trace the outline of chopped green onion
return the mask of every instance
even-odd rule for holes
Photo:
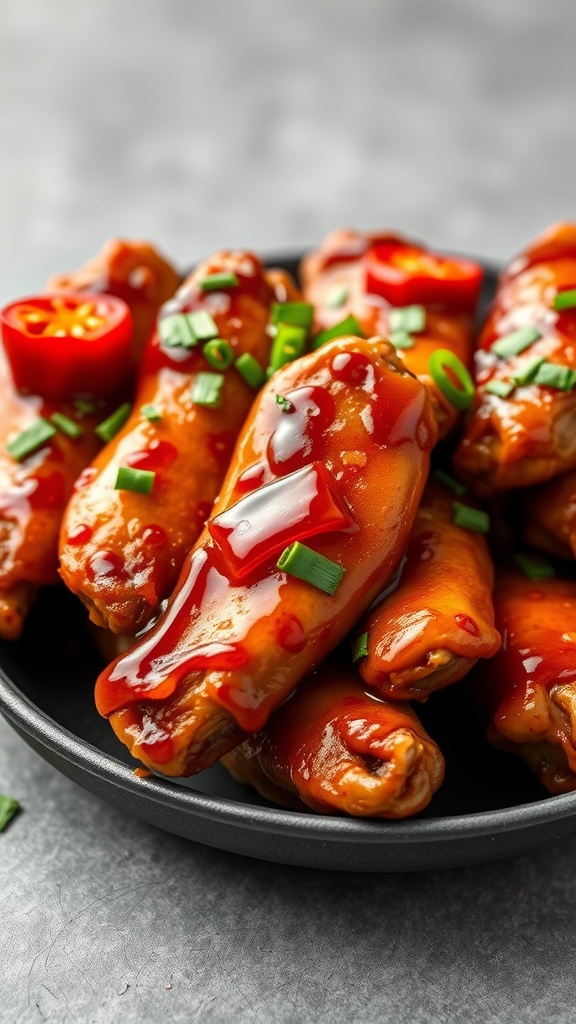
[[[557,293],[553,302],[553,309],[559,311],[570,308],[576,307],[576,289],[569,289]]]
[[[160,319],[158,323],[158,332],[165,347],[194,347],[197,341],[187,316],[183,314],[175,314]]]
[[[330,595],[335,593],[346,571],[342,566],[297,541],[285,549],[278,560],[277,567],[282,571],[306,582],[318,589]]]
[[[464,365],[453,352],[447,349],[438,349],[431,354],[429,361],[429,371],[436,384],[448,400],[456,409],[461,410],[467,409],[472,404],[474,396],[474,384],[468,371]],[[461,387],[455,385],[448,374],[447,370],[451,371]]]
[[[95,427],[95,432],[100,439],[105,442],[109,442],[120,430],[129,418],[131,411],[131,407],[129,403],[124,403],[104,421]]]
[[[272,344],[270,360],[270,365],[273,371],[278,369],[302,355],[305,351],[307,334],[306,328],[279,322],[276,335]]]
[[[312,349],[316,350],[330,340],[348,335],[352,335],[364,338],[365,336],[357,320],[353,315],[349,315],[339,323],[330,328],[320,332],[316,335],[312,342]]]
[[[521,553],[514,553],[513,556],[514,561],[528,579],[536,580],[555,577],[556,573],[552,565],[544,558],[540,556]]]
[[[218,337],[218,329],[211,315],[206,310],[197,310],[186,314],[186,319],[194,337],[194,345],[198,341],[203,341]]]
[[[194,403],[200,405],[214,408],[219,406],[221,401],[221,393],[224,382],[224,377],[222,374],[207,372],[201,372],[197,374],[191,393],[191,398]]]
[[[199,281],[199,289],[204,292],[209,292],[238,286],[238,278],[234,272],[219,272],[208,275]]]
[[[396,308],[391,311],[389,319],[390,332],[403,331],[409,334],[413,333],[417,333],[423,330],[426,324],[426,311],[424,307],[420,305],[410,305]]]
[[[2,832],[20,809],[20,805],[18,801],[13,798],[4,795],[0,795],[0,832]]]
[[[493,379],[487,383],[484,390],[499,397],[504,398],[508,397],[514,389],[514,383],[497,379]]]
[[[54,426],[71,439],[77,439],[85,434],[83,428],[78,424],[61,413],[55,412],[49,417]]]
[[[518,362],[517,366],[512,379],[515,384],[520,385],[530,383],[534,378],[538,369],[544,361],[544,356],[528,356]]]
[[[6,449],[13,458],[19,462],[40,448],[55,436],[56,432],[56,428],[46,419],[40,417],[35,423],[14,438],[5,445]]]
[[[333,287],[329,292],[324,301],[324,306],[328,308],[340,308],[347,300],[349,293],[349,288],[345,285],[341,284]]]
[[[234,363],[236,369],[244,379],[249,386],[258,391],[266,381],[266,373],[258,362],[255,357],[248,353],[244,353]]]
[[[206,342],[203,348],[203,354],[209,365],[216,369],[227,369],[232,363],[234,359],[234,353],[230,344],[225,340],[221,338],[215,338]]]
[[[485,534],[489,532],[490,521],[487,513],[458,502],[453,502],[452,522],[456,525],[471,531]]]
[[[280,407],[283,412],[290,412],[293,408],[292,403],[286,398],[278,394],[276,396],[276,402]]]
[[[495,354],[502,358],[508,358],[521,353],[542,337],[541,331],[532,326],[526,326],[498,339],[492,344],[491,349]]]
[[[458,496],[464,495],[467,491],[467,487],[462,483],[441,469],[435,469],[432,474],[433,479],[449,488],[452,492]]]
[[[150,494],[153,488],[155,476],[155,472],[127,467],[122,466],[118,468],[114,489],[123,490],[146,494]]]
[[[159,410],[152,404],[146,404],[141,406],[140,411],[145,418],[151,422],[157,422],[161,420],[162,416]]]
[[[352,648],[352,661],[356,663],[359,659],[368,655],[368,648],[369,632],[364,632],[353,641]]]
[[[396,349],[402,350],[414,348],[415,342],[411,335],[407,331],[397,330],[399,331],[394,331],[389,334],[389,339]]]
[[[271,321],[273,324],[284,323],[302,327],[307,329],[312,325],[314,314],[314,309],[311,304],[303,302],[289,302],[285,303],[277,303],[272,306],[271,315]]]
[[[96,406],[94,402],[83,398],[79,398],[74,401],[74,406],[77,411],[81,414],[90,414],[96,411]]]
[[[551,387],[560,390],[571,391],[576,382],[576,372],[567,366],[547,362],[543,362],[539,367],[533,379],[533,383],[543,386]]]

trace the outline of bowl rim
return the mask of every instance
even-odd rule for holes
[[[233,825],[250,826],[251,830],[301,838],[311,837],[326,842],[354,842],[390,844],[445,842],[450,839],[469,839],[526,829],[576,815],[576,792],[545,797],[541,800],[499,809],[462,815],[407,819],[400,821],[350,818],[333,815],[316,815],[286,809],[263,806],[202,793],[156,776],[139,778],[131,766],[60,725],[21,691],[0,667],[0,711],[8,723],[47,750],[60,755],[69,763],[88,774],[133,795],[186,814]]]

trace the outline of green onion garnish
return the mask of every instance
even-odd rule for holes
[[[407,331],[397,330],[399,331],[394,331],[389,334],[389,339],[396,349],[403,350],[413,348],[415,343],[411,335]]]
[[[498,339],[492,344],[491,349],[495,354],[502,358],[508,358],[521,353],[542,337],[541,332],[532,326],[526,326]]]
[[[249,386],[258,391],[266,381],[266,373],[254,356],[248,353],[244,353],[234,363],[236,369],[244,379]]]
[[[131,407],[129,403],[124,403],[104,421],[95,427],[95,432],[100,439],[105,442],[109,442],[120,430],[129,418],[131,411]]]
[[[467,409],[472,404],[474,396],[474,384],[468,371],[464,365],[453,352],[447,349],[439,349],[431,354],[429,361],[429,371],[435,383],[452,405],[459,410]],[[453,382],[447,371],[451,372],[460,386],[458,387]]]
[[[276,335],[272,344],[270,360],[270,367],[275,371],[290,362],[301,356],[305,352],[307,333],[306,328],[286,323],[279,323]]]
[[[61,413],[55,412],[50,416],[50,420],[55,427],[71,439],[77,439],[85,434],[83,428],[78,424]]]
[[[183,314],[175,314],[160,319],[158,322],[158,332],[165,347],[194,347],[197,342],[190,323],[187,316]]]
[[[87,399],[79,398],[74,401],[74,406],[77,411],[81,414],[90,414],[96,411],[96,406],[94,402]]]
[[[533,378],[533,383],[543,386],[551,387],[560,390],[571,391],[576,382],[576,372],[567,366],[546,362],[542,362]]]
[[[512,379],[515,384],[520,385],[530,383],[534,378],[538,369],[544,361],[544,356],[528,356],[518,362]]]
[[[204,372],[197,373],[191,392],[191,399],[196,404],[213,408],[218,407],[221,401],[221,393],[224,382],[224,376],[218,373]]]
[[[19,802],[13,798],[4,795],[0,795],[0,833],[4,830],[8,824],[20,809]]]
[[[313,350],[316,350],[324,344],[333,339],[349,335],[353,335],[363,338],[365,336],[357,320],[353,315],[349,315],[339,323],[330,328],[318,333],[313,340],[311,346]]]
[[[159,410],[152,404],[145,404],[140,407],[140,412],[145,418],[151,422],[157,422],[161,420],[162,416]]]
[[[56,428],[47,420],[41,417],[34,423],[6,444],[6,449],[13,458],[19,462],[40,448],[55,436],[56,432]]]
[[[432,477],[435,481],[444,485],[458,496],[462,496],[467,492],[467,488],[463,483],[441,469],[437,469],[432,472]]]
[[[352,661],[355,662],[361,658],[368,655],[368,648],[369,632],[364,632],[352,642]]]
[[[576,307],[576,289],[571,289],[556,293],[553,303],[553,309],[559,311],[570,308]]]
[[[155,476],[155,472],[151,471],[137,469],[130,467],[121,467],[118,468],[114,489],[130,491],[149,495],[153,488]]]
[[[335,593],[346,571],[343,567],[296,540],[283,551],[277,563],[277,568],[284,572],[308,583],[331,596]]]
[[[340,308],[346,301],[350,292],[346,285],[341,284],[333,287],[328,293],[324,301],[324,306],[328,308]]]
[[[280,407],[283,412],[290,412],[293,407],[291,402],[286,398],[281,395],[277,394],[276,397],[276,402]]]
[[[546,559],[540,556],[521,553],[514,553],[512,558],[527,578],[534,580],[552,578],[556,575],[554,568]]]
[[[218,329],[211,315],[206,310],[198,310],[185,315],[194,337],[194,344],[198,341],[203,341],[218,337]]]
[[[426,324],[426,311],[424,307],[420,305],[410,305],[396,308],[391,311],[389,319],[390,332],[403,331],[409,334],[413,333],[417,333],[423,330]]]
[[[489,532],[490,521],[487,513],[458,502],[453,502],[452,522],[456,525],[471,531],[485,534]]]
[[[508,397],[514,389],[514,383],[497,379],[493,379],[487,383],[484,390],[499,397],[504,398]]]
[[[199,281],[199,289],[204,292],[209,292],[238,286],[238,279],[235,273],[231,272],[219,272],[208,275]]]
[[[225,340],[221,338],[215,338],[206,342],[203,348],[203,354],[209,365],[216,369],[227,369],[232,363],[234,359],[234,353],[230,344]]]
[[[308,329],[311,325],[313,321],[314,309],[311,304],[303,302],[274,303],[271,310],[271,321],[273,324],[284,323],[302,327]]]

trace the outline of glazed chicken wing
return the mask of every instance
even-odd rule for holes
[[[101,312],[94,304],[94,293],[105,293],[122,299],[131,324],[126,357],[103,384],[100,380],[96,402],[91,400],[93,379],[85,369],[80,389],[68,388],[68,367],[61,357],[46,372],[31,351],[26,356],[10,345],[10,355],[15,364],[11,368],[3,350],[0,354],[0,637],[12,639],[20,635],[27,612],[33,604],[40,585],[57,583],[58,535],[63,512],[77,478],[102,445],[95,429],[123,398],[130,383],[131,365],[130,346],[138,352],[152,329],[161,304],[172,295],[181,278],[148,244],[110,241],[96,258],[71,275],[57,275],[49,282],[45,299],[24,300],[9,307],[26,315],[27,342],[46,326],[45,345],[59,346],[58,335],[64,335],[70,326],[74,332],[75,344],[80,346],[91,317]],[[52,423],[52,416],[60,417],[60,427],[45,442],[34,447],[26,457],[15,459],[7,448],[24,432]],[[85,316],[75,316],[82,308],[73,309],[68,296],[75,293],[87,293]],[[4,343],[8,352],[7,321],[3,323]],[[54,320],[52,327],[41,322],[45,313]],[[85,400],[79,406],[73,399],[79,395]]]
[[[144,353],[132,413],[123,428],[99,455],[69,505],[63,524],[60,545],[61,575],[68,587],[87,605],[92,621],[117,633],[134,635],[156,616],[162,603],[171,593],[185,557],[202,530],[221,485],[236,438],[255,396],[254,386],[236,369],[235,361],[242,357],[263,376],[269,361],[271,339],[268,326],[273,302],[294,288],[284,275],[270,280],[258,258],[246,252],[221,252],[197,267],[170,303],[164,306],[157,331]],[[150,493],[117,488],[118,474],[125,470],[145,471],[152,486]],[[190,321],[204,340],[176,333],[187,332]],[[217,288],[205,290],[204,281],[223,281]],[[211,338],[214,352],[210,363],[207,353]]]
[[[576,469],[541,485],[526,495],[527,515],[525,535],[528,544],[557,556],[572,559],[576,557]]]
[[[426,388],[402,367],[388,342],[350,337],[330,343],[279,370],[261,392],[244,427],[211,519],[186,563],[169,606],[154,628],[100,676],[96,688],[97,707],[136,757],[167,775],[190,775],[206,767],[241,741],[245,734],[260,729],[303,676],[337,646],[400,563],[428,470],[430,451],[437,433]]]
[[[487,721],[487,737],[492,744],[522,757],[551,793],[561,793],[576,790],[576,633],[573,628],[576,612],[576,581],[556,578],[529,579],[519,571],[509,569],[497,581],[495,595],[496,624],[503,636],[503,643],[499,652],[482,670],[478,667],[474,690],[478,705]]]
[[[467,367],[471,365],[473,345],[473,318],[482,281],[482,269],[472,261],[445,257],[392,234],[369,234],[348,230],[339,230],[331,233],[317,250],[306,256],[301,265],[301,275],[305,297],[315,306],[316,329],[326,331],[352,314],[366,335],[379,334],[388,338],[395,344],[398,356],[407,368],[421,380],[429,390],[438,425],[439,436],[443,437],[453,429],[459,418],[459,411],[448,399],[430,372],[430,357],[439,350],[448,350]]]
[[[58,583],[58,534],[65,507],[77,477],[102,444],[93,430],[111,408],[105,401],[96,404],[92,413],[81,413],[70,399],[59,401],[19,393],[14,386],[8,362],[0,345],[0,637],[13,640],[20,635],[27,614],[34,602],[40,586]],[[32,447],[28,455],[15,457],[9,450],[25,432],[36,430],[39,424],[47,429],[46,440]],[[75,438],[51,426],[53,415],[64,417],[80,434]]]
[[[471,416],[455,456],[455,468],[459,474],[479,495],[539,483],[576,466],[576,261],[576,225],[559,224],[555,226],[512,262],[501,278],[496,298],[481,335],[476,368],[476,397]]]
[[[445,765],[440,750],[429,736],[408,704],[385,702],[366,689],[351,666],[342,665],[342,659],[332,658],[300,684],[294,695],[272,715],[263,730],[251,736],[223,758],[224,764],[238,781],[253,786],[266,798],[295,809],[307,807],[321,813],[341,812],[355,816],[397,819],[416,814],[426,806],[442,782]]]
[[[458,525],[459,515],[468,516],[467,509],[472,511],[471,526],[485,526],[482,517],[478,520],[475,509],[439,484],[429,482],[416,516],[399,585],[367,614],[354,632],[361,640],[359,668],[364,680],[378,693],[392,700],[425,700],[430,692],[462,679],[478,659],[492,657],[500,646],[500,636],[495,628],[492,596],[494,569],[485,536],[476,529]]]

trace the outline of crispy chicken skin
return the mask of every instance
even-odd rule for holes
[[[576,369],[576,309],[557,311],[552,307],[557,293],[576,288],[576,225],[560,224],[554,226],[509,265],[501,277],[496,297],[481,335],[476,360],[476,395],[472,413],[456,453],[454,464],[459,476],[479,494],[485,495],[493,492],[542,482],[576,466],[576,390],[564,390],[531,382],[519,384],[504,398],[486,390],[496,382],[513,382],[533,356],[549,363]],[[503,359],[489,349],[498,340],[524,327],[533,327],[542,335],[519,354]]]
[[[454,495],[441,485],[429,482],[414,522],[399,585],[366,615],[355,631],[355,635],[367,634],[367,655],[358,662],[363,680],[384,697],[393,700],[425,700],[432,691],[460,680],[480,658],[491,658],[502,643],[495,627],[492,597],[495,571],[484,535],[455,525],[452,520]]]
[[[122,299],[130,307],[134,328],[134,353],[137,361],[140,357],[145,345],[154,329],[160,307],[173,296],[181,281],[181,275],[148,242],[119,239],[109,239],[98,254],[77,270],[67,274],[57,274],[48,280],[45,291],[86,292],[104,292]]]
[[[173,589],[186,554],[198,538],[222,483],[238,433],[254,399],[254,391],[232,365],[225,372],[219,405],[211,407],[194,403],[191,392],[200,373],[215,372],[206,360],[201,345],[192,348],[166,347],[157,332],[144,353],[132,414],[121,431],[98,455],[82,487],[78,489],[69,505],[62,527],[60,546],[61,574],[66,584],[88,607],[92,621],[117,633],[133,635],[149,623]],[[235,358],[248,353],[266,368],[271,341],[267,328],[275,296],[294,289],[286,275],[277,275],[270,281],[260,261],[250,253],[221,251],[199,265],[161,315],[204,310],[212,316],[220,337],[231,345]],[[118,469],[124,465],[156,473],[151,495],[113,489]],[[234,272],[239,285],[226,291],[202,292],[199,281],[218,272]],[[140,411],[150,404],[161,418],[152,422]]]
[[[487,724],[487,738],[492,745],[516,754],[524,759],[550,793],[563,793],[576,789],[576,633],[573,629],[576,613],[576,581],[558,578],[533,580],[510,568],[497,579],[495,594],[496,623],[503,637],[502,647],[492,661],[475,670],[474,697]]]
[[[528,544],[557,556],[572,559],[576,557],[576,469],[542,485],[527,493],[527,514],[525,537]]]
[[[102,403],[95,414],[81,416],[71,402],[53,403],[36,396],[19,394],[15,389],[4,352],[0,344],[0,638],[15,639],[20,635],[28,612],[35,600],[40,586],[58,583],[58,532],[66,504],[78,476],[101,446],[93,428],[111,409]],[[42,416],[48,419],[55,411],[82,425],[84,432],[83,436],[73,441],[60,431],[49,441],[20,462],[16,461],[4,446],[23,431],[29,428]]]
[[[272,715],[263,730],[251,736],[223,758],[223,763],[237,780],[253,787],[266,798],[295,809],[308,807],[319,813],[344,813],[355,816],[397,819],[416,814],[427,806],[443,779],[444,761],[440,750],[429,736],[408,704],[386,702],[368,691],[352,667],[333,657],[302,682],[293,696]]]
[[[305,298],[315,306],[315,330],[323,330],[334,326],[350,314],[354,315],[366,336],[377,334],[387,337],[390,333],[390,315],[395,307],[381,296],[367,291],[365,263],[369,249],[375,243],[392,242],[411,250],[413,243],[392,234],[378,233],[371,234],[345,229],[339,229],[329,234],[318,249],[307,255],[302,262],[300,272]],[[397,350],[398,359],[428,387],[438,425],[439,437],[444,437],[455,427],[460,417],[458,410],[450,403],[434,381],[429,371],[430,354],[439,349],[447,349],[454,353],[466,367],[471,367],[473,348],[473,312],[443,302],[427,306],[425,329],[413,336],[413,347]],[[345,298],[335,308],[331,303],[331,297],[340,287]]]
[[[349,337],[332,342],[279,370],[262,390],[244,426],[211,520],[188,558],[168,608],[150,632],[100,676],[96,686],[96,706],[110,721],[119,738],[147,765],[171,776],[195,774],[242,741],[246,733],[257,731],[303,677],[337,646],[399,565],[425,482],[436,429],[427,391],[399,362],[387,341]],[[307,547],[345,570],[333,595],[277,567],[279,556],[291,542],[309,540]]]

